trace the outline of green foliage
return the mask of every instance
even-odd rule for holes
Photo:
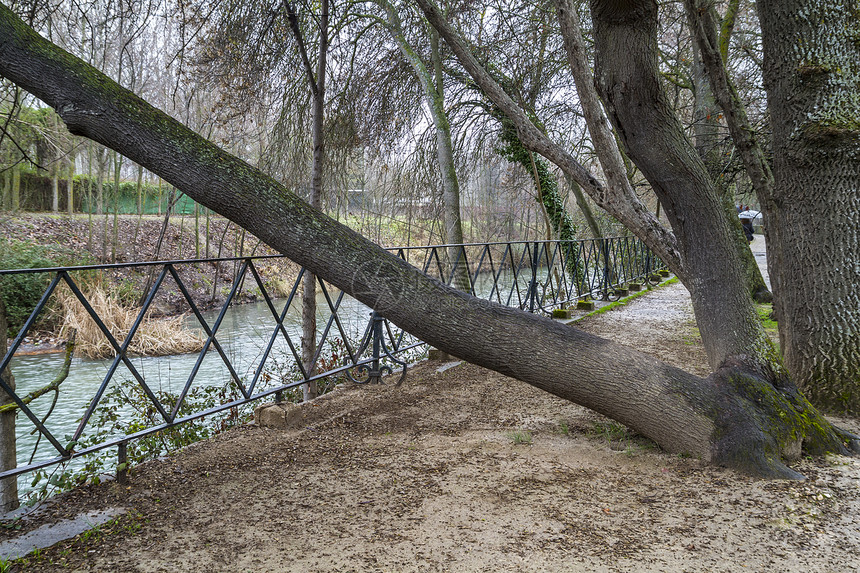
[[[27,273],[0,276],[0,294],[5,304],[9,337],[13,338],[24,324],[42,296],[51,279],[50,273]],[[5,240],[0,243],[0,269],[30,269],[47,267],[81,265],[95,263],[88,255],[59,245],[40,246],[25,241]],[[79,280],[90,281],[99,279],[96,271],[89,271],[75,279]],[[40,324],[49,319],[49,313],[44,313],[39,317]]]
[[[0,294],[5,304],[10,339],[19,331],[40,299],[51,278],[48,273],[26,273],[0,276]],[[28,269],[78,264],[85,264],[92,261],[80,259],[81,254],[57,245],[47,247],[19,241],[6,240],[0,243],[0,269]]]
[[[91,424],[96,429],[81,442],[84,447],[101,442],[112,436],[132,434],[163,423],[163,419],[137,381],[131,380],[114,385],[106,394]],[[248,414],[244,414],[237,408],[231,408],[212,416],[204,423],[191,422],[171,427],[130,442],[127,447],[128,463],[132,466],[173,452],[192,443],[203,440],[246,421]],[[239,399],[238,389],[229,384],[222,386],[193,387],[188,393],[176,413],[179,418]],[[175,408],[179,395],[169,392],[155,391],[155,395],[168,412]],[[93,477],[102,469],[106,460],[102,457],[87,463],[86,474]]]
[[[127,449],[128,463],[124,468],[114,467],[115,455],[114,450],[105,450],[85,457],[84,466],[78,470],[62,466],[35,471],[31,485],[34,489],[28,495],[27,503],[34,503],[47,498],[55,493],[69,490],[85,483],[99,484],[104,475],[165,455],[198,441],[205,439],[247,421],[252,413],[235,407],[198,421],[173,426],[128,443]],[[107,391],[90,423],[92,430],[79,444],[82,449],[97,444],[112,437],[130,434],[163,423],[162,418],[139,384],[133,380],[115,384]],[[238,399],[238,390],[229,386],[193,387],[176,413],[179,418]],[[179,395],[156,390],[156,396],[168,412],[175,406]]]
[[[38,274],[20,274],[0,276],[0,294],[5,305],[9,336],[13,337],[19,331],[38,302],[50,280],[49,274],[44,273]],[[53,261],[48,257],[45,248],[18,242],[5,241],[0,252],[0,269],[35,268],[53,266]]]
[[[120,181],[118,186],[119,196],[115,191],[113,178],[106,177],[103,181],[104,210],[112,213],[116,205],[120,214],[137,214],[139,209],[144,214],[153,214],[166,212],[171,195],[169,186],[163,186],[147,183],[143,183],[138,197],[137,181]],[[95,213],[97,208],[96,189],[97,182],[96,178],[85,174],[74,176],[75,186],[81,202],[80,210],[85,213],[90,212]],[[189,197],[177,191],[178,197],[172,211],[175,214],[190,214],[194,212],[195,202]]]
[[[558,187],[557,178],[551,173],[548,163],[543,159],[536,156],[525,148],[517,135],[514,125],[507,117],[499,114],[498,118],[503,126],[500,135],[502,146],[496,150],[500,155],[512,162],[520,164],[532,178],[540,193],[540,198],[550,220],[554,232],[559,240],[576,240],[577,228],[564,206]]]

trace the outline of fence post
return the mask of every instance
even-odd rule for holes
[[[373,383],[380,383],[382,373],[380,368],[381,354],[380,355],[383,332],[382,329],[383,317],[374,310],[372,313],[372,356],[373,360],[368,382]]]
[[[535,242],[532,257],[532,273],[531,282],[529,290],[530,291],[529,304],[529,312],[534,313],[535,309],[537,292],[537,269],[539,261],[539,252],[538,252],[540,243]]]
[[[17,467],[16,437],[15,423],[16,410],[13,409],[7,412],[0,413],[0,471],[10,470]],[[16,509],[19,505],[17,482],[17,475],[0,480],[0,514]],[[0,297],[0,359],[7,353],[7,327],[5,307]],[[0,375],[14,392],[15,384],[14,378],[8,366]],[[0,388],[0,406],[11,401],[10,397]]]
[[[123,441],[118,444],[117,483],[124,485],[128,483],[128,468],[127,445],[127,441]]]

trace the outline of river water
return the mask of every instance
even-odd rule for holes
[[[228,309],[216,334],[217,339],[240,379],[247,385],[254,377],[256,369],[275,329],[276,321],[266,302],[233,306]],[[113,359],[90,360],[74,357],[68,375],[61,385],[58,398],[46,423],[48,430],[64,445],[71,439],[83,415],[111,367]],[[198,359],[199,353],[154,357],[132,357],[131,362],[153,392],[177,394],[183,389]],[[55,378],[60,371],[64,360],[63,352],[28,356],[15,356],[10,363],[16,382],[16,390],[20,397],[43,387]],[[226,386],[236,389],[229,372],[218,352],[211,348],[202,361],[191,387]],[[338,317],[349,340],[356,345],[367,325],[371,309],[345,295],[338,310]],[[279,334],[266,361],[265,371],[273,380],[292,375],[292,380],[299,380],[292,354],[284,337]],[[19,412],[16,430],[19,466],[29,464],[37,441],[37,434],[31,421]],[[300,299],[296,296],[283,322],[295,348],[300,352],[301,323]],[[127,388],[139,385],[127,367],[121,364],[108,383],[108,392],[117,385]],[[327,324],[331,312],[325,298],[320,294],[317,303],[318,340]],[[35,400],[29,406],[41,420],[52,407],[52,392]],[[43,437],[33,459],[37,461],[56,457],[58,451]],[[192,314],[187,320],[187,326],[205,336],[203,329]],[[210,327],[214,326],[219,310],[202,313]],[[106,412],[103,399],[94,412],[93,421]],[[327,340],[343,337],[333,323]],[[30,479],[19,479],[22,491],[30,489]],[[283,312],[285,300],[273,302],[277,312]],[[84,431],[82,439],[96,431],[91,423]],[[120,414],[130,412],[127,406],[118,410]]]

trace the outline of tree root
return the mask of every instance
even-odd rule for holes
[[[750,475],[779,479],[804,479],[803,475],[787,466],[785,460],[797,459],[802,452],[812,455],[823,455],[829,453],[848,455],[860,454],[860,437],[835,426],[825,419],[787,378],[775,375],[776,380],[770,381],[755,373],[736,367],[721,368],[712,376],[719,394],[718,401],[722,406],[713,448],[713,461]]]

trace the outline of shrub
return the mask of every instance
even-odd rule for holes
[[[0,294],[5,304],[9,337],[14,338],[40,300],[52,277],[50,273],[25,273],[0,276]],[[0,269],[28,269],[81,264],[90,264],[91,260],[81,259],[81,254],[60,246],[46,247],[20,241],[8,240],[0,240]],[[47,317],[49,313],[43,313],[41,317]]]
[[[50,275],[46,273],[0,275],[0,295],[5,303],[9,337],[14,337],[26,321],[30,314],[37,304],[50,281]],[[45,248],[20,242],[4,241],[0,246],[0,269],[34,268],[54,266],[54,262],[49,258]]]

